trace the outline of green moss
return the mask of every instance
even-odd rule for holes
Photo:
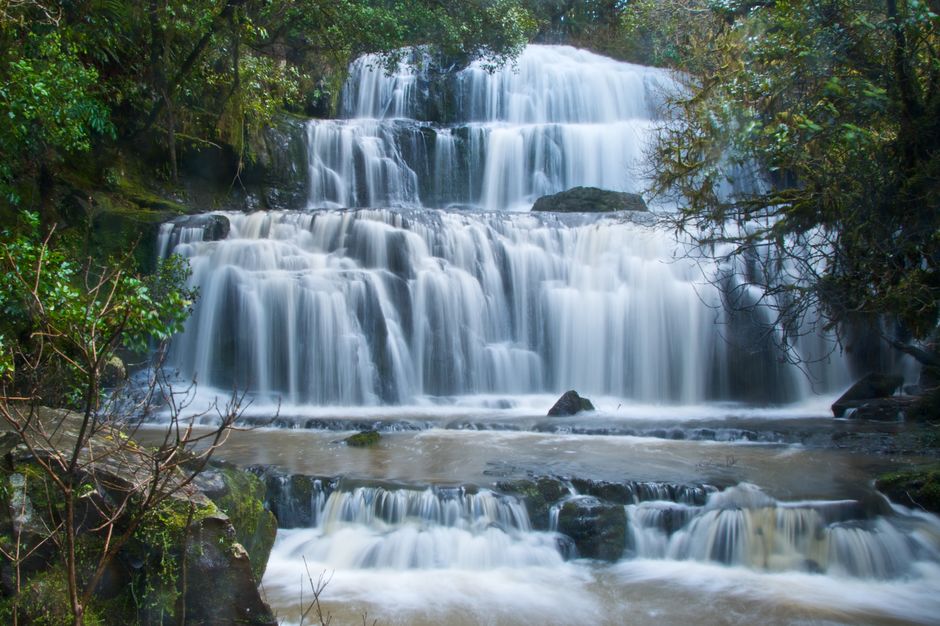
[[[559,480],[548,477],[540,477],[533,480],[519,480],[499,483],[498,488],[503,491],[515,494],[521,498],[525,505],[530,519],[535,527],[539,529],[547,529],[549,525],[549,513],[552,506],[568,494],[567,488]]]
[[[940,513],[940,464],[936,464],[885,474],[876,479],[876,487],[892,500],[904,505],[922,509],[935,513]]]
[[[223,466],[217,470],[225,484],[225,492],[212,498],[215,503],[229,518],[236,531],[236,541],[242,545],[248,553],[252,566],[252,571],[257,581],[261,581],[277,530],[277,523],[272,513],[264,508],[265,486],[262,480],[253,474],[234,467]]]
[[[380,434],[374,430],[366,430],[368,431],[363,431],[346,438],[344,441],[348,446],[357,447],[369,447],[378,443],[380,439]]]

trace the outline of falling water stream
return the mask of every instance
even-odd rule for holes
[[[174,341],[169,360],[182,377],[197,379],[201,398],[235,387],[250,393],[244,420],[260,429],[235,435],[220,454],[242,464],[265,464],[290,474],[322,477],[300,503],[309,509],[303,523],[284,519],[262,586],[284,623],[298,623],[307,570],[330,577],[323,604],[338,623],[360,623],[365,612],[383,624],[872,624],[935,623],[940,615],[940,523],[935,517],[891,506],[871,489],[870,480],[886,461],[820,447],[834,427],[825,407],[850,379],[827,338],[806,332],[795,348],[812,364],[809,377],[783,359],[768,318],[727,314],[701,260],[685,254],[652,213],[538,214],[526,211],[539,196],[586,184],[625,192],[644,189],[642,155],[672,81],[665,71],[621,63],[568,47],[530,46],[514,66],[490,73],[478,65],[446,74],[421,50],[388,74],[372,56],[352,64],[339,118],[306,123],[308,210],[217,214],[229,223],[221,239],[189,220],[164,224],[158,249],[188,257],[201,296],[182,336]],[[590,505],[598,495],[579,492],[575,479],[631,486],[627,496],[611,505],[622,514],[622,552],[609,562],[581,558],[556,521],[563,506]],[[542,476],[563,477],[567,486],[546,515],[533,519],[524,499],[505,483]],[[559,393],[574,388],[593,399],[598,410],[571,418],[547,418],[544,413]],[[340,440],[366,427],[384,433],[375,448],[351,449]]]

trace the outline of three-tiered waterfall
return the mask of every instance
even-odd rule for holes
[[[351,65],[338,120],[311,120],[305,125],[307,203],[306,210],[216,214],[164,224],[158,249],[187,257],[201,295],[183,334],[173,342],[168,362],[204,390],[245,390],[254,401],[246,418],[273,427],[235,435],[219,453],[239,462],[261,464],[270,504],[282,526],[263,585],[285,621],[299,621],[310,593],[308,575],[334,571],[322,601],[340,621],[413,624],[930,623],[940,611],[940,526],[935,517],[889,506],[866,482],[881,461],[827,448],[833,425],[820,408],[848,379],[827,338],[808,332],[784,338],[759,309],[729,314],[709,263],[681,245],[652,212],[553,214],[527,211],[538,197],[581,185],[638,193],[645,189],[643,155],[673,81],[666,71],[621,63],[568,47],[530,46],[513,66],[490,72],[476,64],[455,72],[421,49],[388,73],[378,58],[365,56]],[[598,410],[565,419],[544,417],[557,393],[573,388],[594,398]],[[369,449],[346,447],[341,438],[365,427],[384,431],[380,445]],[[786,339],[805,360],[812,377],[791,365],[777,346]]]

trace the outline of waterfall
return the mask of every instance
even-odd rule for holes
[[[308,122],[310,207],[442,207],[465,204],[489,210],[528,209],[539,196],[583,185],[622,191],[641,192],[643,151],[665,92],[675,88],[667,71],[623,63],[569,47],[531,45],[512,66],[490,73],[479,62],[459,72],[442,73],[425,50],[406,57],[392,73],[387,73],[378,57],[367,55],[353,63],[343,94],[342,119]]]
[[[307,213],[289,212],[229,213],[230,231],[222,241],[181,240],[174,250],[189,258],[201,297],[182,337],[174,343],[170,360],[182,373],[210,386],[247,389],[294,404],[346,404],[410,403],[421,397],[492,393],[519,394],[562,391],[567,388],[647,402],[696,403],[713,400],[793,401],[809,393],[802,372],[781,362],[770,346],[737,345],[721,336],[723,320],[718,289],[703,283],[693,261],[671,259],[674,244],[669,234],[636,218],[410,210],[323,210]],[[163,229],[163,240],[174,236],[172,229]]]
[[[524,506],[513,498],[484,490],[469,494],[463,488],[389,489],[378,487],[361,487],[348,491],[333,491],[316,516],[319,522],[312,530],[287,531],[286,548],[290,554],[304,554],[318,562],[328,563],[336,567],[360,569],[429,569],[434,568],[489,569],[499,567],[553,566],[563,562],[551,533],[532,533]]]
[[[164,254],[174,251],[189,258],[201,297],[182,337],[174,343],[169,363],[204,386],[245,389],[294,405],[369,405],[416,402],[431,396],[555,393],[569,389],[647,403],[693,404],[711,401],[794,402],[811,394],[809,381],[775,349],[769,315],[727,315],[720,292],[704,278],[694,259],[677,258],[676,243],[645,214],[607,216],[524,214],[506,209],[527,208],[538,195],[584,184],[629,191],[644,186],[636,169],[663,93],[674,87],[666,71],[627,64],[564,46],[529,46],[515,65],[490,73],[478,64],[443,74],[427,50],[417,50],[388,74],[374,56],[354,61],[342,97],[342,119],[308,122],[309,211],[214,215],[202,222],[187,217],[162,228],[158,248]],[[810,367],[823,391],[842,382],[841,365],[824,360]],[[808,361],[827,355],[829,345],[810,332],[796,349]]]

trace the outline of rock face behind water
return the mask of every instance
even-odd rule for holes
[[[888,374],[872,373],[860,379],[847,390],[831,407],[835,417],[843,417],[848,409],[858,408],[870,401],[891,396],[903,383],[903,377]]]
[[[548,416],[569,416],[574,415],[582,411],[593,411],[595,408],[590,400],[581,396],[574,390],[569,390],[562,395],[551,408],[548,412]]]
[[[646,203],[639,194],[612,191],[593,187],[575,187],[562,192],[538,198],[531,211],[550,212],[604,212],[627,211],[648,211]]]

